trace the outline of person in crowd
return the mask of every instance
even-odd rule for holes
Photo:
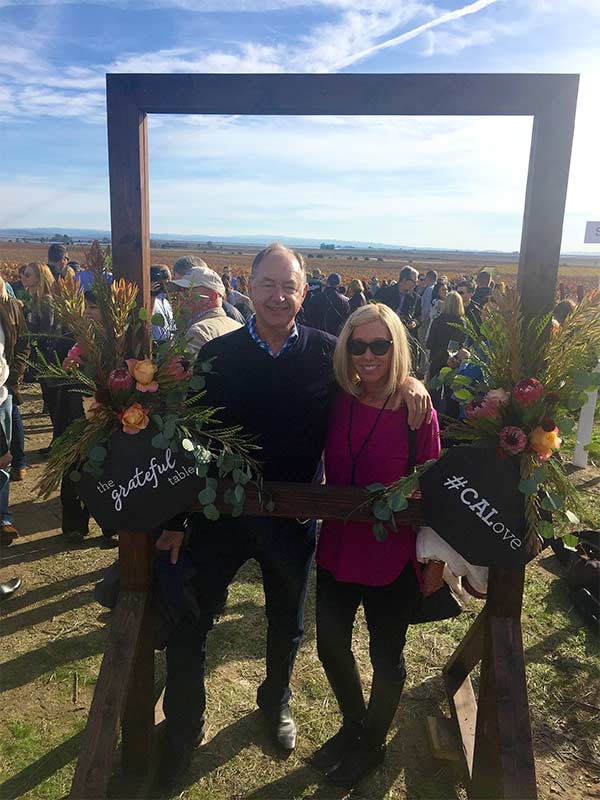
[[[60,277],[65,277],[69,274],[73,274],[73,271],[69,269],[68,265],[69,259],[68,252],[66,246],[59,244],[51,244],[48,250],[47,265],[54,279],[56,280]]]
[[[367,304],[367,300],[365,295],[363,282],[358,279],[355,279],[350,282],[348,289],[349,296],[349,305],[351,313],[358,308]]]
[[[39,262],[32,262],[27,265],[22,277],[23,283],[30,296],[30,314],[27,322],[30,334],[34,335],[38,352],[49,361],[55,361],[55,352],[61,361],[65,354],[60,341],[60,328],[55,322],[51,301],[51,295],[55,280],[48,266]],[[45,407],[50,417],[53,430],[53,439],[55,435],[57,408],[57,385],[55,379],[41,378],[40,383]],[[49,447],[40,449],[40,453],[45,454],[49,453]]]
[[[10,544],[19,533],[12,522],[12,517],[9,507],[9,501],[10,483],[8,469],[11,463],[11,455],[10,451],[12,419],[12,397],[5,383],[9,380],[10,368],[4,354],[4,330],[0,320],[0,545],[5,546]],[[0,584],[0,601],[6,600],[16,592],[21,585],[21,579],[17,577]]]
[[[439,276],[435,270],[429,270],[425,276],[425,282],[423,290],[421,294],[420,319],[419,334],[423,345],[426,337],[427,322],[430,320],[434,286],[436,285]],[[425,332],[421,335],[422,330]]]
[[[19,276],[17,280],[13,281],[9,284],[6,284],[11,286],[13,293],[16,299],[22,300],[25,295],[27,291],[24,286],[22,281],[22,277],[23,273],[27,268],[27,264],[23,264],[18,267],[18,274]]]
[[[241,323],[228,317],[223,308],[223,301],[226,291],[222,280],[216,272],[207,267],[193,266],[184,276],[173,280],[169,285],[170,289],[180,293],[184,292],[186,306],[191,316],[187,322],[186,339],[188,352],[195,359],[199,352],[209,341],[241,327]]]
[[[21,303],[9,295],[6,290],[7,284],[0,276],[0,323],[4,337],[4,355],[9,367],[9,374],[5,385],[12,399],[11,440],[11,453],[12,457],[11,476],[11,481],[20,481],[24,480],[27,465],[25,452],[24,428],[19,409],[21,398],[20,390],[30,353],[30,347],[26,322],[23,313]]]
[[[463,303],[465,318],[477,328],[479,328],[481,321],[481,308],[473,299],[475,292],[475,286],[471,279],[461,279],[456,285],[456,290],[461,296]]]
[[[165,286],[171,279],[170,271],[167,265],[160,264],[151,266],[150,274],[151,282],[151,296],[153,299],[153,315],[158,314],[162,316],[164,321],[164,325],[158,325],[152,324],[151,328],[153,341],[158,343],[168,341],[174,331],[175,326],[172,306],[165,292]]]
[[[424,273],[419,273],[416,286],[416,291],[419,296],[422,296],[423,292],[424,292],[427,285],[426,281],[426,277]]]
[[[416,558],[414,529],[404,525],[381,542],[375,539],[371,524],[328,520],[323,522],[316,553],[317,573],[316,620],[318,654],[343,716],[342,728],[316,752],[312,764],[328,771],[328,781],[341,786],[353,787],[383,760],[387,735],[400,700],[406,676],[403,652],[408,624],[420,591],[421,569]],[[371,304],[354,311],[340,334],[334,356],[335,377],[341,391],[333,404],[325,446],[325,469],[328,484],[365,486],[377,482],[388,484],[408,473],[409,435],[406,406],[391,411],[390,402],[410,372],[410,353],[406,332],[397,315],[384,304]],[[369,650],[374,673],[369,701],[365,707],[361,680],[352,651],[352,635],[356,612],[362,602],[370,635]],[[422,425],[416,435],[416,464],[438,457],[440,449],[438,422],[434,414],[430,423]],[[427,565],[422,586],[427,594],[442,586],[441,572],[434,573]]]
[[[312,296],[306,311],[306,322],[313,327],[326,332],[334,336],[338,335],[344,323],[350,314],[350,308],[348,299],[339,293],[338,289],[341,284],[341,278],[339,274],[333,273],[328,276],[325,286],[321,292]]]
[[[76,486],[71,479],[69,473],[65,472],[62,477],[60,495],[62,514],[61,525],[63,534],[70,543],[75,544],[81,543],[89,533],[89,524],[90,514],[88,508],[78,495]],[[74,389],[72,384],[62,384],[58,388],[58,405],[56,429],[56,437],[62,435],[72,422],[83,416],[82,394]],[[85,306],[84,316],[100,327],[103,322],[95,291],[91,289],[84,294]],[[116,530],[102,528],[103,544],[110,546],[116,545]],[[66,336],[65,340],[71,346],[75,343],[72,336]],[[64,357],[63,366],[68,369],[69,365],[68,355]]]
[[[212,628],[214,615],[238,569],[250,558],[255,558],[261,567],[267,614],[266,678],[258,689],[257,700],[270,735],[279,748],[289,753],[296,745],[296,727],[289,706],[291,695],[289,685],[296,654],[303,636],[303,612],[316,535],[313,522],[288,519],[242,517],[207,523],[202,514],[191,514],[188,520],[173,519],[156,542],[159,550],[169,551],[172,564],[177,562],[186,526],[189,533],[189,552],[197,571],[199,617],[182,619],[167,644],[167,681],[163,707],[166,719],[165,743],[157,779],[162,791],[171,791],[186,771],[195,748],[203,737],[205,702],[204,674],[208,631]],[[263,447],[259,457],[264,480],[309,482],[321,472],[321,457],[325,440],[328,412],[334,389],[332,362],[336,339],[324,332],[299,325],[295,321],[307,290],[303,257],[280,244],[272,244],[257,254],[252,265],[249,294],[256,312],[247,325],[206,344],[202,357],[212,359],[213,370],[206,376],[206,403],[221,408],[220,419],[225,426],[239,425]],[[412,427],[418,427],[430,411],[430,400],[421,383],[408,377],[401,387]]]
[[[400,271],[398,282],[387,286],[382,286],[374,299],[378,302],[382,302],[396,312],[405,326],[408,334],[412,361],[415,365],[419,365],[421,349],[418,339],[418,330],[420,315],[420,298],[416,291],[416,285],[418,278],[418,271],[409,265],[405,265]]]
[[[481,309],[488,301],[492,294],[493,289],[491,272],[482,269],[476,276],[476,288],[472,300]]]
[[[562,325],[570,314],[577,306],[573,300],[569,299],[564,299],[555,306],[553,313],[553,319],[558,325]]]
[[[438,279],[432,291],[431,310],[429,320],[429,324],[427,327],[427,334],[428,332],[432,321],[442,313],[443,304],[449,291],[447,282],[442,281]]]
[[[374,300],[380,288],[380,286],[377,278],[374,274],[369,282],[368,289],[368,293],[367,300]]]
[[[173,282],[185,278],[194,267],[202,267],[210,269],[204,260],[198,256],[185,256],[176,260],[172,267]],[[242,325],[246,323],[242,314],[233,306],[223,298],[222,307],[226,315],[230,318],[238,322]]]
[[[464,342],[466,337],[464,332],[457,329],[455,325],[460,325],[464,323],[465,313],[461,296],[457,291],[452,291],[447,294],[441,314],[432,321],[430,331],[426,342],[426,346],[430,353],[430,359],[429,378],[431,379],[437,376],[442,367],[446,366],[448,359],[448,342],[453,341],[458,343],[457,351]]]
[[[223,274],[222,279],[226,293],[225,298],[227,302],[236,307],[241,303],[245,303],[249,305],[250,301],[250,298],[237,289],[233,289],[231,285],[231,279],[224,275]]]

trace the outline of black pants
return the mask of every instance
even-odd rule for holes
[[[213,624],[214,614],[219,608],[238,569],[249,559],[256,558],[261,568],[265,596],[267,621],[266,676],[257,693],[257,704],[267,712],[276,711],[288,703],[291,696],[289,685],[295,659],[304,632],[303,621],[307,583],[315,545],[315,528],[312,522],[301,524],[294,520],[251,518],[230,519],[208,524],[196,514],[191,521],[190,552],[197,571],[195,586],[200,613],[197,619],[190,614],[182,618],[167,644],[167,682],[163,707],[170,737],[185,738],[198,733],[203,724],[206,699],[204,683],[207,635]]]
[[[318,654],[342,712],[345,725],[356,725],[364,722],[367,734],[374,744],[382,744],[394,716],[406,678],[406,673],[403,652],[409,620],[418,598],[418,583],[410,561],[398,578],[388,585],[374,587],[337,581],[331,573],[321,568],[317,569],[317,594],[316,613]],[[369,707],[365,710],[360,679],[352,650],[352,635],[356,613],[362,601],[369,632],[369,649],[373,672],[373,682]]]
[[[77,531],[86,534],[88,533],[89,520],[90,516],[88,509],[78,495],[76,491],[75,487],[68,474],[64,474],[61,483],[60,497],[62,508],[62,533],[69,534]]]

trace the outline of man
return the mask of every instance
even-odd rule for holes
[[[197,256],[185,256],[176,260],[172,267],[174,281],[185,277],[193,267],[198,266],[210,269],[203,259]],[[233,306],[225,300],[223,300],[222,307],[227,316],[243,325],[245,322],[243,315]]]
[[[435,270],[428,270],[424,277],[423,288],[421,295],[418,335],[418,339],[421,346],[420,354],[421,358],[420,367],[424,375],[426,371],[429,359],[427,355],[426,342],[429,326],[431,313],[433,288],[437,281],[438,275]]]
[[[474,301],[475,287],[472,281],[468,279],[464,279],[459,281],[456,287],[456,291],[461,295],[465,312],[466,319],[472,323],[477,329],[481,323],[481,309],[478,304]]]
[[[55,279],[65,276],[68,265],[69,258],[66,246],[59,244],[51,244],[48,250],[48,265]]]
[[[242,323],[228,317],[223,308],[223,299],[225,295],[225,287],[220,277],[216,272],[205,266],[193,266],[184,276],[176,279],[169,283],[169,288],[179,293],[184,292],[186,308],[190,315],[186,332],[187,350],[193,358],[196,358],[200,350],[211,340],[240,328]]]
[[[334,336],[338,336],[346,320],[351,312],[348,299],[338,292],[341,281],[340,274],[334,273],[327,278],[326,284],[322,291],[314,293],[309,304],[305,306],[307,324],[326,332]]]
[[[334,389],[332,362],[335,339],[327,333],[295,324],[308,287],[302,257],[280,244],[273,244],[257,254],[253,262],[249,293],[256,312],[246,326],[206,344],[202,357],[212,359],[213,369],[207,376],[206,403],[223,408],[219,416],[224,425],[241,425],[245,433],[255,435],[263,449],[260,455],[264,480],[309,483],[318,472],[326,434],[328,413]],[[210,523],[197,513],[188,519],[190,553],[197,570],[197,594],[200,619],[182,619],[167,646],[167,683],[165,695],[166,741],[158,777],[163,789],[172,789],[186,770],[194,749],[203,737],[205,701],[204,675],[207,635],[213,624],[213,617],[238,569],[249,559],[256,558],[262,570],[268,626],[266,654],[266,678],[258,689],[257,700],[270,734],[279,747],[289,752],[296,746],[296,728],[288,705],[291,695],[289,685],[296,654],[303,635],[303,610],[315,542],[315,524],[289,519],[243,517]],[[408,378],[404,393],[411,425],[416,428],[429,411],[429,399],[420,382]],[[156,548],[170,551],[172,563],[176,563],[183,540],[182,528],[162,531]]]
[[[473,296],[473,300],[480,309],[487,303],[492,293],[492,280],[490,272],[483,270],[476,275],[476,285],[477,287]]]
[[[405,265],[400,271],[398,283],[381,287],[375,297],[375,301],[384,303],[397,313],[407,329],[413,364],[418,365],[419,361],[420,346],[417,337],[417,329],[419,324],[420,308],[420,298],[415,290],[418,278],[418,271],[409,265]]]

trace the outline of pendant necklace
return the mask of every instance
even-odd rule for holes
[[[360,446],[355,455],[353,451],[351,440],[354,407],[356,397],[352,396],[349,415],[349,420],[347,438],[348,451],[351,462],[350,485],[355,485],[357,461],[371,438],[392,395],[391,393],[387,397],[382,407],[380,408],[374,423],[372,427]]]

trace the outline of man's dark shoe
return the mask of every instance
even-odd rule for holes
[[[359,738],[357,743],[347,751],[338,765],[327,773],[327,780],[335,786],[351,788],[355,786],[381,764],[385,757],[386,745],[372,745]]]
[[[188,770],[195,750],[204,738],[203,728],[198,735],[176,742],[166,732],[163,750],[159,766],[156,773],[155,784],[160,793],[160,797],[168,797],[180,785]]]
[[[264,712],[266,721],[270,735],[277,746],[286,751],[290,752],[295,749],[297,732],[295,723],[288,705],[275,712]]]
[[[19,532],[14,525],[6,523],[8,524],[0,525],[0,543],[5,546],[11,545],[15,538],[19,537]]]
[[[14,578],[4,583],[0,583],[0,602],[6,600],[12,596],[20,587],[22,583],[21,578]]]
[[[342,725],[339,731],[322,745],[313,755],[310,761],[311,766],[317,769],[325,771],[330,770],[340,762],[347,751],[353,747],[359,738],[361,730],[361,726],[357,725]]]

